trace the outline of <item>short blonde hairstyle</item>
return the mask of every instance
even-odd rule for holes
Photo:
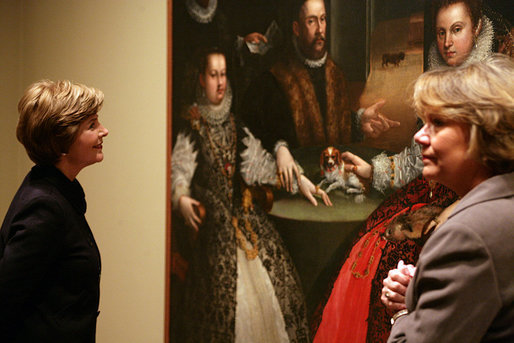
[[[419,116],[424,119],[428,113],[437,115],[450,120],[470,125],[469,153],[495,174],[500,174],[514,171],[514,61],[506,55],[495,54],[481,62],[472,63],[466,66],[442,68],[424,73],[417,80],[414,86],[413,104]]]
[[[76,137],[80,124],[90,116],[98,113],[103,104],[104,94],[99,90],[66,80],[60,81],[41,80],[29,86],[24,93],[18,104],[18,110],[20,115],[16,132],[18,140],[23,144],[31,160],[37,164],[44,165],[56,165],[62,153],[66,153]]]

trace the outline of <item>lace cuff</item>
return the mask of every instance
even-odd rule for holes
[[[372,186],[377,190],[383,193],[390,187],[391,173],[392,173],[391,166],[391,162],[389,158],[385,153],[381,153],[372,159],[373,173],[373,177]]]
[[[423,165],[421,157],[421,146],[412,140],[411,146],[407,147],[401,152],[395,155],[389,157],[384,153],[379,154],[372,159],[373,171],[373,187],[383,193],[390,188],[395,189],[400,188],[411,181],[421,173],[423,169]]]
[[[277,153],[279,148],[283,146],[287,148],[289,148],[288,143],[284,140],[281,140],[277,141],[274,147],[274,155],[276,156]]]
[[[421,173],[423,169],[423,164],[421,156],[421,146],[412,140],[411,146],[407,147],[400,153],[394,156],[395,174],[394,187],[399,188],[403,186],[411,181]]]
[[[245,127],[243,129],[247,135],[246,137],[242,139],[242,143],[247,147],[241,154],[242,161],[241,164],[241,175],[246,184],[251,185],[265,185],[279,186],[280,182],[277,175],[277,167],[275,158],[267,151],[263,147],[260,140],[254,137],[252,133]],[[298,186],[296,180],[293,183],[293,189],[292,193],[298,192]],[[303,173],[303,171],[299,165],[298,167],[301,173]],[[281,142],[279,141],[277,145]]]

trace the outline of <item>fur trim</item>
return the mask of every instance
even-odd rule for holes
[[[342,71],[337,67],[330,57],[327,58],[325,69],[327,98],[327,114],[324,122],[313,84],[306,68],[296,57],[290,56],[288,61],[280,61],[271,68],[271,72],[277,80],[288,99],[295,127],[298,142],[300,146],[321,146],[347,143],[351,141],[351,113],[349,106],[347,85]],[[325,135],[325,125],[327,134]]]
[[[326,74],[327,106],[326,128],[328,135],[328,139],[327,143],[331,145],[338,144],[351,143],[351,124],[352,116],[349,104],[348,94],[349,93],[345,77],[342,72],[332,60],[328,58],[326,65]]]
[[[492,23],[486,16],[482,16],[482,29],[477,38],[476,47],[474,46],[471,52],[463,64],[464,65],[475,62],[484,60],[486,58],[491,55],[493,46],[494,32]],[[448,66],[439,53],[435,40],[431,45],[428,56],[428,66],[429,70],[445,66]]]
[[[175,210],[178,205],[178,199],[183,195],[190,196],[190,187],[197,165],[196,159],[198,151],[194,151],[194,145],[189,136],[187,136],[183,133],[179,133],[175,144],[173,148],[172,157],[172,169],[171,167],[172,181],[171,189],[172,197],[172,205]]]

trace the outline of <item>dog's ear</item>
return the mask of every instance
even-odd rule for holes
[[[334,151],[336,158],[336,163],[339,167],[341,164],[342,160],[341,153],[338,149],[334,149]]]

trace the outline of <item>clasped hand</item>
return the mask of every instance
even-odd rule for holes
[[[406,265],[400,260],[397,268],[389,271],[387,278],[383,280],[383,286],[381,296],[381,300],[387,308],[392,313],[396,312],[400,310],[406,309],[405,296],[407,288],[415,273],[415,268],[412,264]]]

